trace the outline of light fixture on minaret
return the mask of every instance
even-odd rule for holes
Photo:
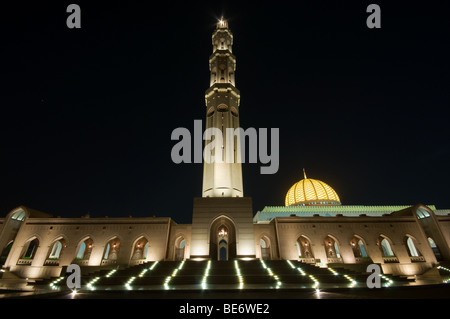
[[[239,132],[239,116],[240,92],[235,86],[235,79],[236,59],[232,52],[233,35],[229,29],[227,20],[221,18],[217,23],[216,29],[213,33],[212,38],[213,52],[209,59],[210,79],[210,86],[205,92],[206,112],[206,129],[219,129],[222,136],[222,145],[210,145],[209,153],[206,146],[214,141],[214,137],[205,141],[205,158],[204,165],[202,197],[244,197],[243,190],[241,159],[240,137]],[[227,129],[233,129],[235,134],[227,136]],[[227,138],[234,139],[227,142]]]

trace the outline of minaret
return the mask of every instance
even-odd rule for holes
[[[217,24],[216,30],[212,33],[212,38],[213,52],[209,59],[210,77],[210,86],[206,91],[205,95],[206,109],[206,129],[211,128],[216,128],[220,130],[222,134],[222,145],[214,145],[209,153],[206,146],[213,141],[210,140],[205,142],[205,153],[202,197],[243,197],[242,167],[240,161],[241,151],[239,143],[239,132],[230,136],[234,141],[227,141],[227,128],[239,129],[239,115],[240,93],[235,84],[235,79],[236,59],[232,52],[233,39],[233,35],[228,27],[228,22],[222,18]],[[206,156],[215,156],[214,160],[206,160]]]
[[[186,245],[190,258],[209,258],[215,260],[230,260],[236,258],[256,258],[255,245],[259,240],[255,241],[253,219],[252,199],[243,195],[242,171],[240,158],[241,150],[237,142],[240,138],[239,134],[227,134],[226,128],[233,130],[239,128],[239,115],[240,93],[235,86],[235,77],[236,59],[232,52],[233,37],[226,20],[220,19],[212,36],[213,52],[209,60],[209,65],[211,74],[210,85],[205,94],[206,106],[206,134],[209,129],[217,131],[212,136],[212,140],[205,139],[203,186],[202,198],[194,198],[191,234],[191,243]],[[220,162],[216,161],[216,156],[222,157]],[[220,140],[220,136],[224,142],[216,145]],[[214,155],[214,160],[207,158]],[[227,135],[230,136],[227,144]]]

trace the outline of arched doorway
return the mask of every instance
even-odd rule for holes
[[[223,226],[221,226],[218,231],[217,238],[218,236],[218,260],[224,261],[228,260],[228,251],[229,253],[228,244],[228,231],[227,227]]]
[[[136,263],[138,261],[144,261],[147,257],[149,245],[149,243],[146,237],[142,236],[136,240],[134,245],[132,255],[130,259]]]
[[[340,248],[338,243],[336,239],[329,235],[324,239],[324,244],[328,261],[328,263],[342,263],[342,260],[340,252]]]
[[[302,235],[297,239],[296,244],[297,252],[299,260],[305,263],[314,263],[315,261],[314,256],[312,252],[310,240],[306,237]]]
[[[176,239],[175,244],[175,258],[173,258],[177,261],[180,261],[185,259],[185,248],[186,242],[183,236],[180,236]]]
[[[236,232],[234,224],[231,219],[225,216],[220,216],[213,221],[210,228],[210,244],[209,255],[211,259],[218,260],[227,260],[232,259],[236,257]]]
[[[271,259],[270,252],[270,241],[268,237],[266,236],[262,236],[260,239],[261,257],[262,260],[269,260]]]
[[[114,264],[117,262],[118,256],[120,249],[120,242],[119,238],[115,237],[109,241],[105,247],[105,248],[102,260],[102,265],[109,264]]]
[[[351,245],[354,256],[357,263],[364,263],[366,262],[371,263],[372,261],[368,255],[367,253],[365,241],[360,237],[356,235],[350,240],[350,245]]]

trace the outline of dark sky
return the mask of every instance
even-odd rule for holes
[[[450,104],[449,32],[450,26],[448,1],[428,1],[420,3],[383,1],[231,1],[165,1],[161,4],[151,1],[76,1],[21,2],[7,6],[2,3],[0,23],[1,92],[0,117],[0,213],[3,217],[14,207],[24,205],[62,217],[77,217],[90,212],[92,217],[111,216],[170,216],[180,223],[191,223],[193,197],[201,196],[202,164],[174,164],[171,160],[171,132],[179,126],[193,130],[194,120],[205,117],[204,91],[209,87],[208,58],[212,51],[211,38],[218,16],[225,15],[235,38],[233,51],[237,58],[236,84],[241,93],[241,127],[280,128],[280,169],[276,175],[260,175],[260,164],[244,164],[244,194],[253,198],[255,213],[267,205],[284,205],[284,197],[291,185],[303,178],[302,167],[306,168],[308,177],[325,181],[337,191],[344,205],[386,205],[433,204],[440,208],[449,208],[450,153],[448,108]],[[366,7],[371,2],[381,6],[382,29],[368,29]],[[68,29],[66,8],[72,2],[81,6],[81,29]]]

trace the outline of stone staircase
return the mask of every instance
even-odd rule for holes
[[[190,290],[213,289],[266,289],[339,288],[366,287],[366,279],[369,274],[350,270],[343,268],[321,268],[308,264],[301,263],[297,261],[287,261],[283,260],[271,261],[252,260],[210,261],[206,260],[200,261],[189,261],[168,261],[150,262],[122,269],[118,268],[98,271],[91,274],[85,274],[81,276],[82,290],[158,290],[185,289]],[[58,290],[67,289],[66,278],[64,276],[40,281],[34,283],[35,288]],[[393,285],[400,286],[409,285],[411,281],[404,278],[386,275],[382,275],[381,281],[383,286],[389,286]]]

